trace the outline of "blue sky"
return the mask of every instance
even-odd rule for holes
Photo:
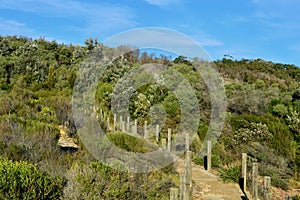
[[[59,42],[78,44],[83,44],[85,38],[92,37],[97,37],[100,42],[119,32],[134,28],[153,27],[160,27],[169,28],[183,33],[200,43],[214,60],[223,58],[223,54],[228,54],[237,59],[244,58],[253,59],[258,58],[300,66],[300,0],[294,0],[193,0],[110,0],[104,1],[88,0],[84,1],[74,0],[0,0],[0,35],[21,35],[36,38],[42,36],[49,40],[55,40]]]

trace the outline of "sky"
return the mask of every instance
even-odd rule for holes
[[[155,27],[168,28],[182,33],[196,41],[205,49],[213,60],[223,59],[224,55],[229,55],[236,59],[261,59],[300,66],[300,0],[175,0],[79,0],[0,0],[0,35],[20,35],[33,38],[43,37],[50,41],[55,40],[60,43],[73,44],[84,44],[84,39],[90,37],[97,38],[101,42],[114,35],[124,31],[136,28]]]

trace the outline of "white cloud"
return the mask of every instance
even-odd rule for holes
[[[81,1],[69,0],[62,1],[58,0],[45,1],[43,0],[17,0],[13,1],[9,0],[0,0],[0,8],[15,10],[21,10],[21,11],[33,13],[50,18],[57,18],[78,19],[78,21],[83,22],[80,27],[71,27],[66,24],[66,28],[70,28],[76,31],[80,31],[86,33],[102,33],[105,31],[111,31],[112,29],[127,28],[134,27],[137,23],[133,20],[133,16],[132,12],[128,7],[110,4],[101,2],[97,3],[89,3]]]
[[[160,6],[164,6],[168,5],[172,3],[176,3],[179,1],[177,0],[145,0],[146,2],[152,5]]]
[[[202,33],[195,35],[193,38],[200,43],[200,45],[208,47],[217,46],[223,46],[223,42],[220,41],[207,34],[203,33]]]
[[[141,48],[158,49],[179,55],[184,55],[190,57],[196,57],[200,58],[204,60],[210,60],[210,59],[206,52],[196,41],[189,37],[179,32],[174,31],[169,29],[161,28],[139,28],[141,29],[136,29],[124,32],[114,36],[105,41],[104,40],[104,44],[108,46],[113,46],[128,45]]]
[[[0,18],[0,34],[3,35],[29,35],[33,33],[34,33],[34,31],[26,26],[26,24],[24,23],[13,20],[8,19]]]
[[[288,48],[288,49],[293,51],[300,52],[300,43],[295,43],[297,44],[294,44],[289,47]]]

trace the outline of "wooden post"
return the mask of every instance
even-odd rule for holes
[[[122,130],[123,120],[122,116],[120,116],[119,129],[120,130]]]
[[[108,117],[107,122],[107,132],[111,131],[110,130],[110,119]]]
[[[124,121],[122,121],[121,128],[122,132],[125,133],[126,131],[126,127],[124,126],[126,126]]]
[[[211,153],[212,155],[211,148],[211,141],[207,141],[207,171],[210,172],[211,172]]]
[[[190,150],[189,149],[189,135],[190,134],[186,133],[186,142],[185,147],[186,145],[186,151]]]
[[[185,171],[183,178],[183,200],[189,200],[188,190],[187,186],[187,182],[186,177],[187,179],[186,173]]]
[[[271,190],[270,192],[271,188],[271,177],[267,176],[264,176],[264,200],[271,200]]]
[[[185,174],[184,171],[181,171],[180,174],[180,184],[179,193],[180,191],[179,196],[179,200],[183,200],[184,198],[184,178]]]
[[[246,153],[242,153],[242,181],[241,185],[242,183],[242,188],[243,192],[246,192],[247,176],[247,155]]]
[[[128,115],[127,120],[127,131],[129,134],[130,130],[130,117]]]
[[[116,125],[117,117],[115,113],[114,115],[114,119],[113,132],[116,132]]]
[[[187,169],[186,167],[187,173],[186,173],[187,175],[187,180],[190,186],[192,182],[192,153],[191,151],[187,151],[186,153],[186,157]]]
[[[258,200],[258,164],[257,162],[253,162],[252,165],[252,192],[253,200]]]
[[[166,138],[162,138],[161,141],[162,143],[162,147],[165,148],[166,148],[166,144],[167,146],[166,142],[167,144]]]
[[[171,152],[171,130],[172,129],[168,128],[168,139],[167,148],[168,152]]]
[[[133,134],[138,134],[137,131],[137,119],[136,121],[135,119],[134,124]]]
[[[102,115],[103,111],[104,110],[100,109],[100,118],[102,119],[103,116]]]
[[[178,192],[179,194],[178,188],[170,188],[170,200],[178,200]]]
[[[107,115],[106,112],[105,112],[103,116],[102,115],[101,120],[105,120]]]
[[[144,138],[147,139],[148,139],[148,134],[147,125],[147,121],[145,121],[144,126]]]
[[[159,125],[157,123],[156,128],[156,142],[159,142]]]
[[[192,176],[192,170],[191,155],[192,155],[191,151],[187,151],[186,153],[185,168],[184,185],[184,198],[182,199],[187,200],[189,200],[191,195]]]

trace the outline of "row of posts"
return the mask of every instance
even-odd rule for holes
[[[256,162],[252,162],[252,168],[251,177],[252,181],[251,185],[251,189],[250,193],[251,193],[252,200],[258,200],[258,184],[259,180],[258,167],[258,163]],[[248,154],[244,153],[242,155],[242,170],[241,187],[244,193],[246,193],[247,189],[247,155]],[[264,200],[271,200],[271,177],[268,176],[264,176],[263,182],[264,186],[263,185],[264,195]]]
[[[184,171],[180,173],[180,188],[170,188],[170,200],[189,200],[191,195],[192,172],[191,157],[191,151],[187,151],[186,154],[185,166]],[[258,193],[258,185],[259,181],[258,166],[258,162],[252,162],[252,166],[251,177],[252,181],[251,184],[251,191],[249,191],[251,195],[252,200],[259,200]],[[246,195],[247,191],[247,154],[243,152],[242,157],[242,169],[241,188]],[[267,176],[264,176],[263,183],[263,190],[264,200],[271,200],[271,177]],[[207,142],[206,170],[211,172],[211,141]]]
[[[180,172],[180,183],[179,188],[170,188],[170,200],[189,200],[191,199],[192,187],[192,152],[187,150],[184,165],[184,170]]]
[[[170,188],[170,200],[190,200],[192,191],[192,152],[187,149],[184,165],[184,171],[180,172],[180,185],[179,189],[177,188]],[[212,144],[211,146],[211,141],[207,141],[207,155],[205,158],[206,162],[205,160],[206,165],[205,167],[207,171],[211,172],[211,150]],[[186,138],[186,146],[189,147],[189,140],[190,139]]]
[[[188,200],[190,199],[192,175],[191,158],[191,152],[187,150],[186,154],[185,165],[184,171],[180,173],[180,188],[170,188],[170,200]],[[258,181],[259,177],[258,172],[258,162],[252,162],[252,168],[251,177],[252,175],[251,192],[252,200],[258,200]],[[241,185],[242,191],[246,193],[247,189],[247,154],[243,152],[242,157],[242,172]],[[271,178],[268,176],[264,176],[264,200],[271,200],[271,192],[270,188],[271,184]],[[205,167],[207,171],[211,172],[211,141],[207,141],[207,155],[205,159],[206,166]],[[119,127],[122,132],[130,132],[130,117],[127,117],[127,125],[123,120],[122,116],[120,116],[119,121]],[[170,127],[168,130],[168,135],[167,139],[162,138],[162,146],[167,148],[170,153],[171,149],[171,137],[172,133]],[[113,127],[112,131],[110,130],[110,120],[107,116],[107,129],[114,132],[117,130],[117,116],[118,115],[114,114]],[[144,138],[147,139],[149,135],[147,125],[147,121],[145,121],[144,126]],[[137,120],[135,120],[132,129],[132,134],[137,136]],[[156,141],[159,142],[159,125],[156,125],[155,134],[156,132]],[[102,117],[102,112],[100,112],[100,113]],[[104,118],[106,117],[104,113]],[[188,146],[190,145],[186,144]]]
[[[111,118],[107,117],[107,131],[117,132],[117,124],[120,124],[119,125],[119,130],[123,131],[121,132],[126,132],[133,135],[137,136],[138,134],[137,127],[137,120],[134,120],[134,124],[132,127],[129,125],[131,124],[130,119],[130,117],[127,117],[127,122],[123,121],[123,117],[121,115],[119,119],[119,123],[116,121],[118,121],[117,116],[115,113],[114,116],[112,130],[110,128],[110,119]],[[166,148],[170,153],[171,149],[171,143],[172,131],[169,127],[168,129],[168,131],[167,140],[166,138],[162,138],[161,140],[162,142],[162,146]],[[145,121],[144,124],[144,139],[148,139],[149,138],[148,125],[147,121]],[[157,124],[155,128],[155,134],[156,142],[159,142],[159,136],[160,128],[158,124]],[[130,127],[132,128],[131,129],[130,131]],[[104,117],[106,116],[105,114]]]

